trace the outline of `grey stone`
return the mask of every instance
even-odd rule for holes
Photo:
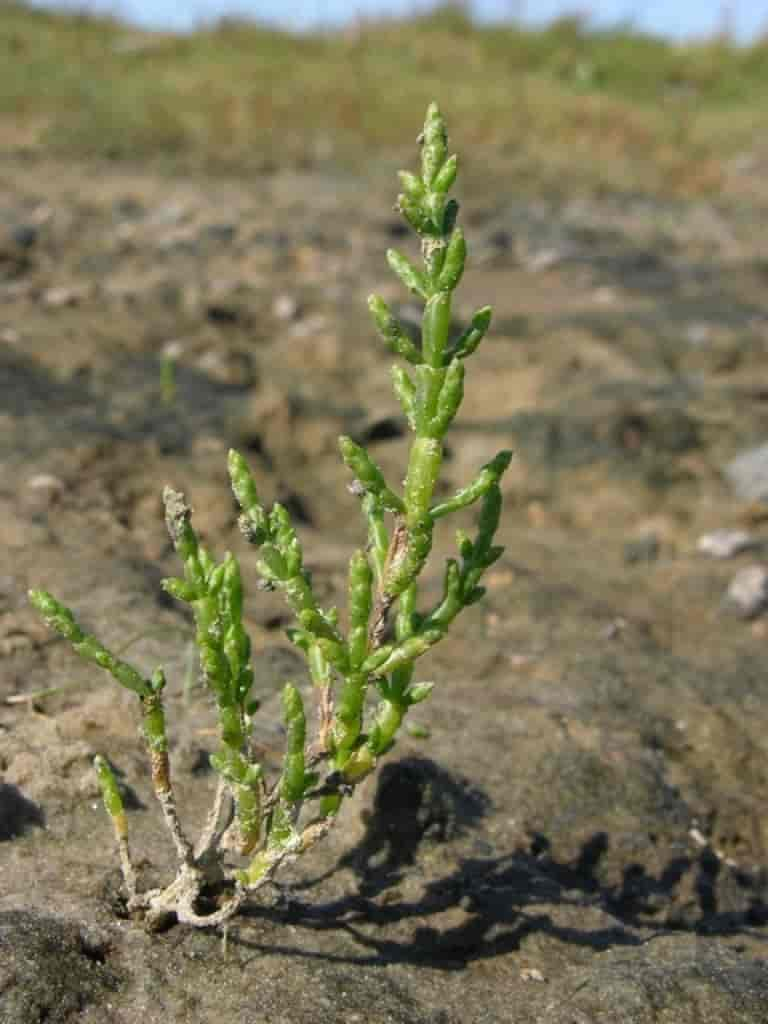
[[[747,550],[753,549],[759,544],[753,536],[743,530],[719,529],[701,536],[697,543],[697,550],[702,553],[718,559],[729,558]]]
[[[728,588],[725,598],[725,605],[743,618],[753,618],[762,612],[768,605],[768,569],[760,565],[754,565],[743,568],[735,575]]]
[[[739,498],[745,501],[757,501],[764,502],[768,501],[768,443],[762,445],[743,452],[737,456],[726,465],[724,473],[734,492]]]

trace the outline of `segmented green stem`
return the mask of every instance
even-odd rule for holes
[[[422,266],[400,251],[388,250],[387,263],[406,288],[424,302],[420,339],[413,338],[380,295],[368,298],[375,327],[389,351],[410,365],[391,369],[394,390],[412,434],[403,488],[390,486],[380,465],[363,445],[346,435],[338,440],[342,458],[353,476],[352,491],[360,496],[367,525],[367,547],[352,554],[348,579],[348,632],[341,630],[337,611],[321,607],[305,564],[300,539],[283,504],[264,505],[244,457],[230,450],[227,465],[244,535],[257,550],[257,567],[264,588],[281,590],[295,620],[287,635],[306,657],[317,696],[318,728],[316,741],[308,746],[306,717],[301,692],[290,682],[282,690],[286,743],[281,776],[269,787],[252,752],[248,734],[258,702],[250,699],[254,680],[251,645],[243,624],[243,588],[238,561],[228,552],[218,564],[198,539],[184,495],[166,487],[164,495],[167,528],[183,565],[183,575],[163,580],[164,590],[193,609],[199,665],[217,708],[221,743],[210,762],[220,777],[214,807],[194,853],[179,823],[171,781],[163,699],[165,677],[159,669],[148,679],[81,628],[68,608],[44,591],[30,591],[30,599],[52,628],[68,640],[78,654],[108,671],[139,698],[143,736],[151,763],[153,784],[180,861],[176,879],[165,889],[139,894],[129,852],[127,822],[117,781],[105,758],[94,762],[105,806],[113,824],[131,909],[143,909],[151,926],[159,924],[169,913],[194,926],[218,926],[238,910],[247,893],[267,884],[281,865],[307,851],[329,831],[345,794],[374,769],[378,759],[393,746],[408,710],[430,697],[434,683],[414,680],[416,663],[442,639],[458,614],[483,596],[482,575],[503,553],[494,542],[502,506],[501,480],[512,454],[502,451],[482,468],[476,479],[449,498],[435,501],[447,433],[463,402],[466,360],[476,351],[492,322],[489,306],[476,311],[465,329],[452,338],[453,295],[465,270],[467,244],[457,220],[459,205],[448,193],[457,177],[458,159],[449,153],[445,121],[434,103],[428,109],[422,135],[420,172],[402,171],[398,209],[420,238]],[[457,533],[459,556],[446,562],[442,595],[429,612],[418,611],[418,581],[432,549],[435,523],[477,502],[480,507],[476,537]],[[205,884],[225,878],[233,888],[226,903],[207,917],[198,912]],[[233,846],[251,860],[244,871],[222,871],[223,850]],[[316,799],[317,816],[304,823],[304,808]],[[368,698],[378,692],[376,709],[368,711]]]

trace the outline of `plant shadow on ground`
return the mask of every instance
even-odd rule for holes
[[[154,356],[111,360],[108,380],[120,379],[120,394],[103,386],[88,367],[68,379],[62,379],[27,355],[8,350],[0,352],[0,378],[5,410],[15,421],[0,441],[3,454],[31,456],[51,448],[51,437],[45,425],[47,418],[55,418],[63,437],[137,442],[150,437],[165,452],[183,452],[190,447],[191,441],[216,425],[226,413],[227,401],[243,393],[243,387],[218,382],[208,374],[186,367],[176,369],[177,383],[186,396],[185,402],[163,403],[160,394],[161,361]]]
[[[45,817],[43,811],[33,802],[26,798],[17,786],[6,783],[0,783],[0,841],[8,841],[22,835],[31,827],[45,828]]]
[[[674,857],[656,876],[637,862],[625,867],[620,885],[602,883],[599,867],[611,846],[610,836],[599,831],[586,840],[574,860],[560,862],[550,855],[550,842],[544,835],[534,835],[529,846],[498,857],[463,858],[453,872],[427,882],[418,900],[402,900],[398,884],[413,867],[422,841],[444,841],[467,833],[482,819],[490,803],[482,792],[451,776],[429,759],[409,758],[382,770],[373,811],[367,819],[365,836],[325,875],[282,890],[276,907],[247,907],[244,916],[317,932],[342,931],[369,952],[360,956],[324,953],[281,944],[261,944],[234,931],[229,941],[245,950],[380,967],[397,963],[453,971],[465,969],[469,963],[515,952],[535,932],[565,943],[600,952],[615,946],[640,946],[656,936],[679,932],[721,937],[739,935],[762,938],[754,929],[768,921],[768,881],[763,870],[755,875],[735,872],[737,883],[746,895],[744,910],[720,910],[716,886],[722,871],[732,871],[707,848],[696,856]],[[346,866],[358,876],[357,893],[315,905],[302,901],[299,894]],[[377,936],[370,931],[448,913],[463,910],[464,920],[446,928],[419,925],[405,940]],[[687,877],[697,903],[695,916],[654,923],[653,916],[673,902],[677,891]],[[572,915],[592,911],[605,914],[605,927],[590,928],[558,923],[542,906],[571,909]]]

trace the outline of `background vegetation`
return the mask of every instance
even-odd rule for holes
[[[42,12],[11,1],[0,10],[0,145],[4,151],[158,163],[169,168],[240,174],[288,167],[360,168],[362,158],[388,173],[403,161],[413,116],[438,96],[456,128],[455,147],[464,154],[468,174],[480,172],[471,159],[474,145],[492,146],[483,162],[518,188],[532,182],[555,189],[566,178],[568,186],[694,195],[719,190],[731,160],[768,146],[768,38],[742,48],[725,37],[681,46],[623,28],[594,32],[575,16],[541,29],[473,24],[458,7],[438,7],[429,15],[396,21],[362,22],[342,31],[298,35],[239,21],[225,21],[188,36],[142,32],[105,17]]]

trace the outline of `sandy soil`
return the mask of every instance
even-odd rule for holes
[[[768,864],[768,702],[763,663],[767,620],[730,613],[722,598],[738,569],[765,563],[768,505],[738,497],[723,474],[730,458],[767,440],[766,235],[748,207],[654,202],[640,198],[524,202],[511,195],[468,196],[464,213],[472,255],[457,314],[493,302],[496,326],[470,366],[465,407],[451,441],[444,486],[449,493],[501,447],[515,450],[502,538],[508,549],[491,574],[488,595],[429,658],[424,675],[440,684],[416,717],[432,731],[429,740],[406,737],[354,799],[328,842],[222,936],[175,927],[154,937],[115,915],[116,859],[90,764],[95,752],[108,752],[130,796],[132,836],[147,884],[173,865],[137,740],[134,701],[50,636],[25,601],[28,586],[44,586],[68,602],[90,629],[146,669],[167,666],[174,769],[186,823],[202,821],[214,785],[205,761],[214,741],[212,709],[200,691],[182,694],[191,633],[184,613],[161,595],[159,579],[176,571],[161,516],[160,491],[166,482],[188,493],[199,529],[218,552],[236,550],[249,580],[248,616],[264,703],[257,737],[269,765],[281,755],[278,689],[286,677],[305,685],[304,667],[283,634],[288,621],[278,599],[256,591],[253,555],[238,538],[224,462],[229,445],[248,454],[266,497],[281,496],[297,516],[309,564],[324,596],[342,603],[347,557],[363,534],[334,441],[341,431],[364,439],[396,480],[408,442],[389,391],[388,362],[367,321],[365,296],[376,289],[416,316],[385,268],[383,250],[399,237],[389,182],[279,174],[255,181],[168,180],[109,167],[5,161],[0,179],[0,1022],[335,1024],[610,1024],[757,1024],[768,1019],[766,868]],[[718,528],[746,529],[755,546],[729,559],[710,559],[696,549],[700,536]],[[438,587],[448,536],[439,541],[427,586]],[[175,358],[173,394],[163,384],[162,363]],[[52,686],[59,692],[33,701],[8,700]]]

